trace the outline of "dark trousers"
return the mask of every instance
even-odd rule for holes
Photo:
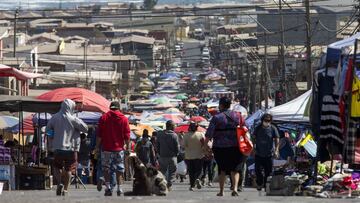
[[[273,165],[272,157],[263,157],[255,156],[255,166],[256,178],[256,182],[258,187],[265,187],[265,184],[267,180],[267,177],[271,174]],[[262,171],[264,170],[264,176],[262,172]]]
[[[204,160],[203,163],[202,171],[202,175],[201,179],[205,179],[206,177],[207,174],[208,176],[208,181],[211,182],[213,181],[214,176],[214,172],[216,164],[214,159],[210,159],[212,160]]]
[[[198,179],[200,179],[202,172],[203,160],[201,159],[192,159],[190,160],[186,160],[186,162],[188,169],[189,177],[190,181],[190,185],[191,187],[195,187],[195,181]]]

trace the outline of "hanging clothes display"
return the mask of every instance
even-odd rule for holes
[[[319,151],[319,160],[322,162],[330,160],[332,155],[338,154],[342,154],[343,144],[344,144],[343,139],[343,132],[341,120],[340,116],[339,101],[339,95],[327,95],[323,97],[321,109],[320,137],[318,142],[319,148],[318,153]]]
[[[351,117],[360,117],[360,79],[355,75],[353,79],[352,90],[351,107]]]
[[[334,79],[337,73],[337,68],[333,67],[321,69],[316,72],[313,88],[313,97],[314,99],[311,106],[312,110],[311,120],[313,133],[318,143],[319,150],[318,151],[318,156],[319,160],[323,162],[331,159],[331,154],[342,154],[343,142],[343,136],[342,121],[340,116],[339,101],[340,103],[339,95],[336,94],[335,85],[335,81]]]
[[[347,137],[346,149],[345,158],[345,163],[354,164],[360,164],[360,142],[359,144],[360,138],[360,127],[359,122],[360,124],[360,118],[351,118],[349,121],[349,127]]]
[[[343,154],[342,158],[344,162],[352,166],[360,163],[360,75],[358,71],[359,61],[360,56],[359,53],[360,48],[355,45],[360,37],[360,32],[348,38],[331,44],[327,48],[326,59],[326,63],[325,67],[315,73],[313,87],[313,93],[312,112],[310,116],[314,137],[319,139],[316,140],[318,145],[317,156],[318,160],[323,162],[329,160],[337,154]],[[353,58],[357,58],[356,64]],[[356,57],[352,54],[357,53]],[[353,49],[357,47],[358,51]]]
[[[321,112],[321,120],[320,135],[320,139],[329,139],[329,141],[334,143],[333,144],[340,150],[336,150],[340,155],[342,151],[342,145],[344,144],[342,124],[341,122],[339,104],[339,96],[337,95],[327,95],[323,97],[323,102]]]
[[[319,139],[320,132],[321,118],[321,109],[323,98],[326,95],[331,95],[334,91],[334,77],[336,74],[336,69],[332,68],[322,68],[315,72],[315,73],[312,90],[312,100],[310,108],[311,110],[310,118],[310,122],[312,126],[312,130],[315,140]]]

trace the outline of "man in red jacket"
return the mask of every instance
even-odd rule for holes
[[[98,150],[101,143],[101,162],[103,169],[105,181],[106,188],[105,192],[105,196],[112,196],[112,191],[113,187],[110,183],[111,174],[114,172],[116,173],[117,188],[117,195],[119,196],[124,193],[121,187],[121,183],[123,179],[124,173],[124,166],[125,146],[128,147],[130,138],[130,129],[127,117],[124,116],[120,111],[120,103],[115,101],[111,102],[110,109],[107,113],[103,114],[99,121],[98,134],[97,148]]]

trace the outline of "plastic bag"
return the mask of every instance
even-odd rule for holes
[[[253,149],[253,144],[247,135],[248,131],[249,130],[245,127],[237,127],[237,138],[239,145],[239,149],[241,153],[247,156],[249,156],[251,153]]]
[[[176,174],[182,175],[186,175],[187,173],[187,167],[185,161],[182,161],[178,163],[177,166]]]

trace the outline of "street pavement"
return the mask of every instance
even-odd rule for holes
[[[229,189],[225,191],[225,196],[221,197],[217,197],[216,195],[218,191],[218,184],[212,187],[205,187],[200,190],[196,190],[193,192],[189,191],[187,183],[175,183],[171,192],[166,197],[153,196],[139,197],[141,196],[133,197],[125,196],[117,197],[115,193],[113,197],[104,197],[104,191],[98,192],[95,186],[91,185],[87,185],[88,189],[76,189],[72,185],[68,196],[64,197],[57,197],[55,194],[55,188],[51,190],[15,191],[4,191],[2,195],[0,195],[0,203],[49,203],[53,202],[74,203],[80,203],[84,202],[89,203],[117,203],[121,202],[142,203],[182,203],[205,202],[215,203],[226,202],[244,202],[248,203],[265,202],[284,202],[289,203],[306,202],[360,202],[360,199],[319,199],[311,197],[296,197],[298,196],[286,197],[281,196],[271,197],[267,196],[263,193],[260,195],[254,188],[245,188],[244,192],[241,192],[238,197],[231,197]],[[127,182],[124,187],[124,191],[131,191],[131,182]]]
[[[194,67],[196,63],[201,61],[201,53],[202,55],[200,48],[200,41],[193,39],[185,39],[183,40],[184,44],[184,48],[183,46],[184,54],[182,60],[184,62],[189,62],[189,66],[192,68]]]

